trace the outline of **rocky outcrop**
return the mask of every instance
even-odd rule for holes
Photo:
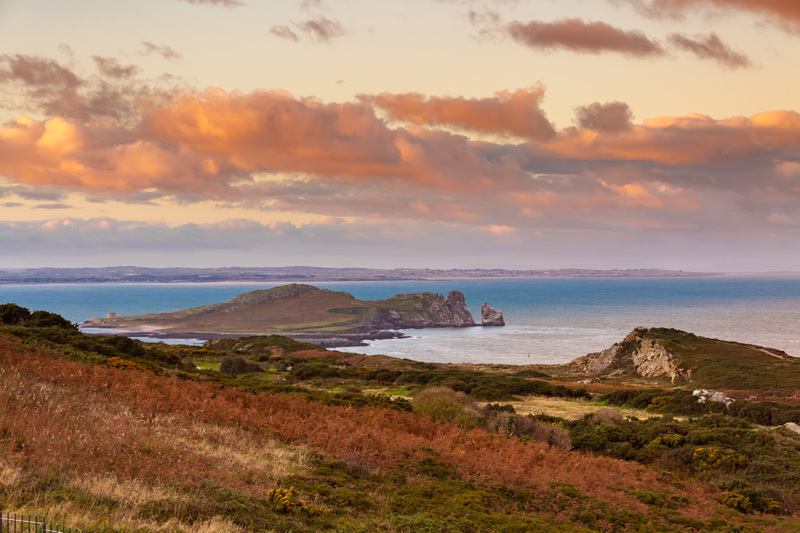
[[[684,382],[691,379],[692,371],[681,367],[678,357],[666,350],[659,340],[649,337],[647,329],[639,327],[633,330],[624,340],[601,352],[589,354],[574,360],[569,364],[580,366],[585,373],[600,373],[632,371],[641,376],[647,378],[667,377],[672,383]]]
[[[693,391],[693,396],[697,397],[697,403],[704,404],[707,402],[712,402],[723,403],[728,407],[734,400],[723,393],[724,392],[702,389],[697,389]]]
[[[375,305],[367,308],[357,308],[353,310],[362,316],[359,328],[366,329],[406,329],[440,327],[471,327],[477,325],[467,307],[463,293],[454,289],[445,297],[435,293],[428,292],[422,293],[400,294],[388,299],[374,302]],[[336,309],[340,312],[348,310]]]
[[[493,308],[484,302],[481,308],[481,314],[482,318],[481,325],[493,327],[505,326],[504,318],[501,310]]]

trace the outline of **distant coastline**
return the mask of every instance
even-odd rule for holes
[[[722,275],[718,272],[699,272],[652,269],[615,269],[609,270],[587,269],[549,269],[527,270],[485,269],[423,269],[407,268],[385,269],[353,268],[333,268],[298,266],[283,267],[159,268],[124,266],[125,267],[0,269],[0,284],[110,283],[203,283],[226,282],[293,282],[416,281],[458,279],[543,278],[586,278],[697,277]]]

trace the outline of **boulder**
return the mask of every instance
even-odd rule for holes
[[[484,302],[481,308],[482,326],[504,326],[505,324],[503,315],[501,310],[493,308]]]

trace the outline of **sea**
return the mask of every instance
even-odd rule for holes
[[[443,279],[423,281],[314,282],[314,286],[347,292],[362,300],[384,299],[400,293],[429,291],[444,294],[451,290],[461,290],[476,321],[480,322],[480,306],[484,302],[503,311],[506,327],[488,327],[403,330],[408,338],[374,341],[368,346],[343,349],[364,354],[381,354],[428,362],[511,364],[557,364],[604,349],[620,341],[636,327],[671,327],[709,337],[773,347],[800,358],[800,274],[742,275],[690,277],[624,278],[571,278]],[[0,303],[12,302],[32,310],[41,309],[57,313],[76,323],[115,311],[119,316],[171,311],[224,301],[244,292],[272,287],[283,283],[225,283],[129,283],[0,285]],[[201,344],[201,339],[181,339],[174,342]]]

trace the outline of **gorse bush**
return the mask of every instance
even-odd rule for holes
[[[268,500],[276,512],[287,514],[294,514],[298,513],[308,517],[313,517],[322,514],[323,509],[309,504],[304,500],[299,498],[299,493],[293,486],[288,489],[276,488],[271,489],[268,494]]]
[[[424,390],[416,394],[411,401],[415,413],[440,421],[453,422],[468,429],[478,427],[481,417],[476,404],[465,393],[444,387],[432,387]]]
[[[566,423],[575,448],[621,459],[631,460],[669,470],[697,476],[705,482],[735,493],[742,497],[730,499],[730,506],[743,512],[750,510],[776,514],[792,512],[800,498],[800,438],[782,436],[773,430],[756,427],[744,420],[718,414],[711,414],[699,418],[680,421],[658,418],[631,421],[588,415],[582,419]]]

